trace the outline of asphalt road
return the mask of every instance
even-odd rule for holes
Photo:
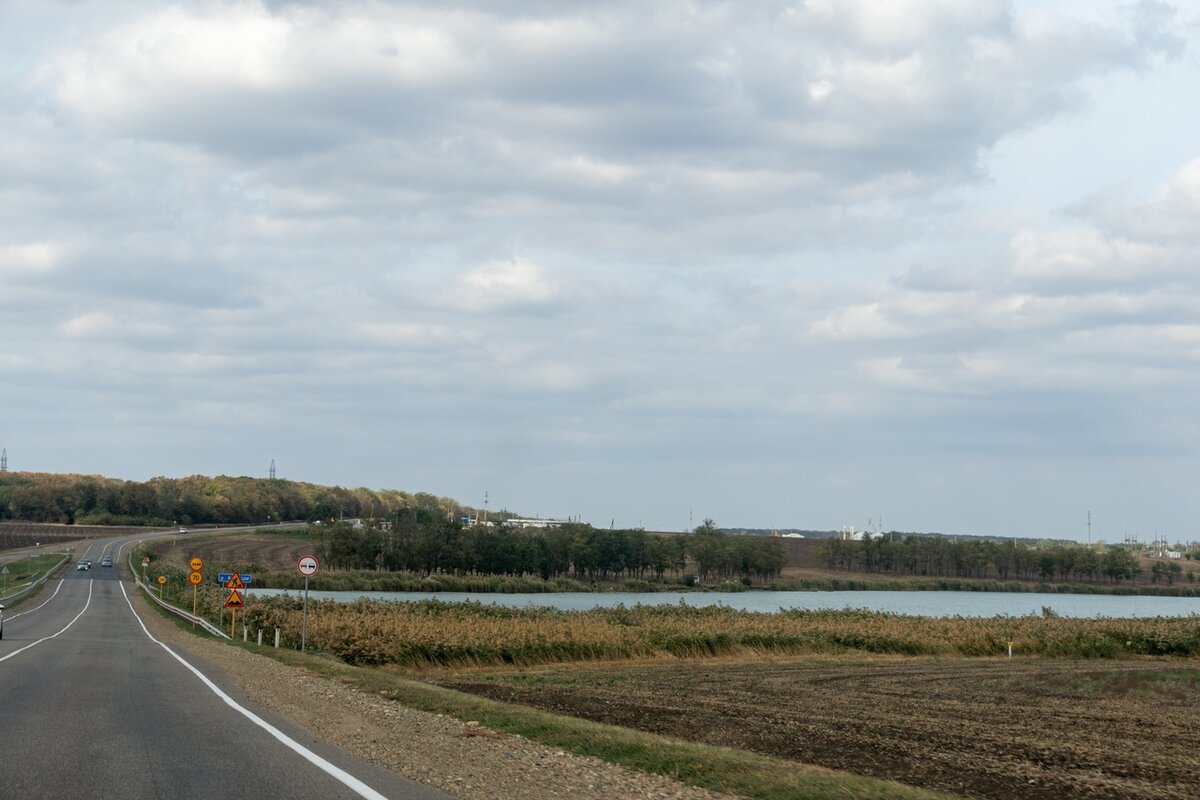
[[[93,560],[90,571],[75,571],[73,563],[61,580],[51,580],[37,597],[6,613],[0,649],[0,798],[71,798],[137,800],[141,798],[322,798],[379,798],[443,800],[447,794],[372,766],[319,741],[318,735],[248,703],[219,670],[190,656],[185,662],[151,638],[134,611],[143,604],[129,601],[136,589],[120,580],[118,567],[99,567],[101,553],[112,553],[118,566],[127,553],[117,554],[127,540],[93,541],[79,557]]]

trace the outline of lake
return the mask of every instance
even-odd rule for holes
[[[446,602],[474,602],[511,607],[546,607],[564,610],[588,610],[599,607],[676,604],[698,607],[718,605],[741,610],[775,613],[781,610],[866,609],[923,617],[980,617],[1040,615],[1045,606],[1061,616],[1079,618],[1108,617],[1112,618],[1173,617],[1200,615],[1200,598],[1111,595],[1090,595],[933,591],[929,592],[899,591],[784,592],[752,591],[743,592],[645,593],[610,592],[596,593],[563,593],[349,592],[309,591],[310,598],[350,602],[362,598],[399,602],[434,600]],[[301,590],[253,589],[253,596],[302,595]]]

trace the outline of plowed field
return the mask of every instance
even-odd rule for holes
[[[1200,662],[1095,662],[1038,660],[812,659],[747,663],[691,662],[665,665],[565,668],[498,674],[463,674],[437,679],[442,685],[510,702],[700,742],[737,748],[979,798],[1180,799],[1200,797],[1200,729],[1195,708],[1200,676]]]
[[[193,557],[200,557],[209,563],[236,563],[243,566],[271,570],[294,570],[299,557],[312,551],[312,543],[305,533],[244,533],[221,535],[194,533],[177,536],[155,544],[154,549],[165,559],[179,563],[185,563]]]

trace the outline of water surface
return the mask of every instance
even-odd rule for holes
[[[398,602],[437,600],[444,602],[473,602],[510,607],[545,607],[563,610],[586,610],[619,606],[681,604],[696,607],[719,605],[741,610],[769,612],[792,609],[866,609],[925,617],[981,617],[1041,614],[1044,606],[1064,617],[1085,618],[1102,617],[1119,618],[1200,616],[1200,598],[1145,596],[935,591],[937,592],[895,591],[784,592],[778,591],[659,593],[606,592],[598,593],[505,593],[309,591],[309,598],[351,602],[363,597]],[[253,589],[254,596],[303,595],[299,590]]]

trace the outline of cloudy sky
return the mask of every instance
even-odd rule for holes
[[[0,437],[12,469],[103,474],[127,479],[217,473],[265,476],[273,458],[281,478],[427,492],[543,516],[578,515],[593,524],[678,529],[709,516],[722,526],[890,529],[1084,538],[1090,509],[1097,539],[1200,536],[1200,2],[829,0],[782,2],[224,2],[174,4],[5,0],[0,9]]]

